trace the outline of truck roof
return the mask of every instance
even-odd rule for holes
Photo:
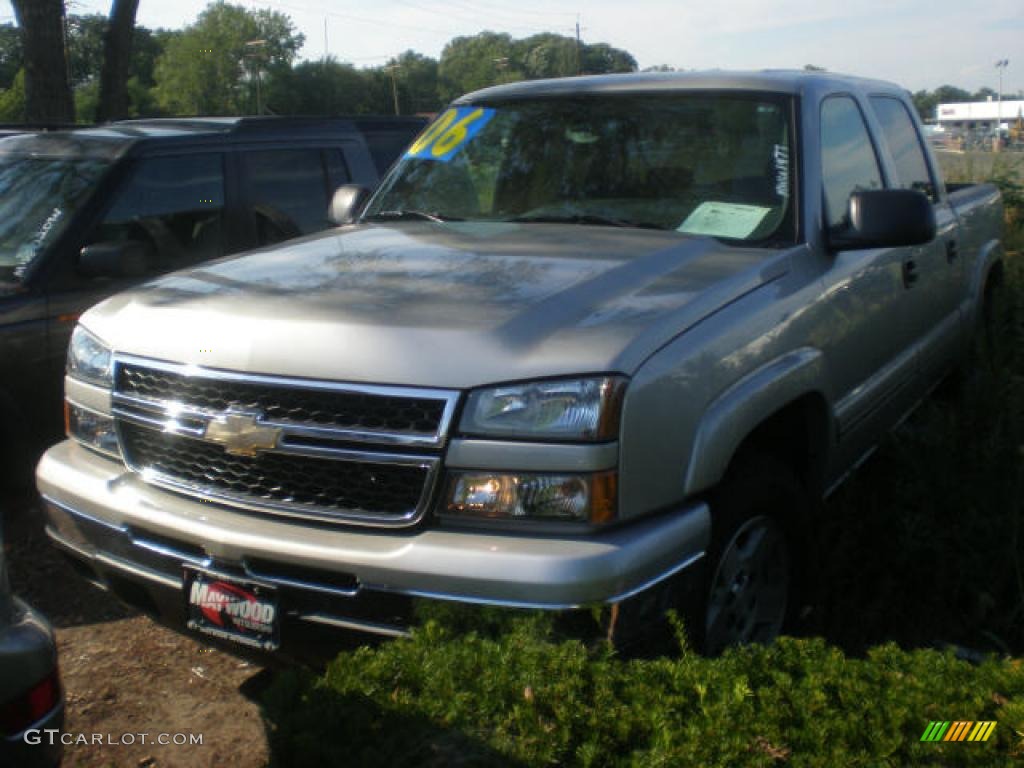
[[[828,72],[780,69],[776,70],[746,71],[660,72],[615,74],[526,81],[490,87],[467,94],[458,99],[455,103],[466,103],[576,94],[619,93],[684,90],[718,90],[763,91],[792,94],[856,89],[877,92],[906,92],[903,88],[890,82]]]
[[[0,143],[0,150],[45,154],[74,154],[115,159],[140,142],[167,141],[184,142],[200,140],[227,141],[237,138],[261,139],[286,137],[305,138],[334,137],[341,133],[357,133],[361,131],[382,131],[392,127],[414,132],[426,122],[422,118],[377,116],[339,117],[253,117],[211,117],[155,118],[118,121],[98,126],[13,136]]]

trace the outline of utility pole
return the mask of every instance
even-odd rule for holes
[[[255,66],[256,100],[256,115],[263,115],[263,110],[261,90],[261,61],[262,53],[261,49],[266,46],[267,42],[265,39],[246,41],[245,46],[253,52],[246,54],[246,57],[251,59]]]
[[[1000,148],[1001,138],[1001,106],[1003,86],[1003,75],[1004,71],[1008,65],[1008,58],[997,61],[995,65],[999,72],[999,85],[997,107],[997,117],[995,137],[993,145],[994,151],[998,152]]]
[[[581,73],[581,43],[580,20],[580,16],[578,13],[575,27],[576,39],[576,73],[578,77]]]
[[[394,106],[394,112],[396,116],[399,115],[399,102],[398,97],[395,71],[399,68],[400,64],[396,63],[386,67],[385,69],[390,73],[391,77],[392,90]]]

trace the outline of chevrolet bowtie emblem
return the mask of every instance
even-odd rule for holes
[[[227,411],[208,423],[204,436],[206,440],[223,445],[228,454],[239,456],[254,457],[260,451],[270,450],[276,447],[282,430],[276,427],[265,426],[258,423],[259,414],[244,412]]]

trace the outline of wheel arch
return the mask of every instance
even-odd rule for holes
[[[699,493],[717,486],[739,460],[753,453],[773,456],[789,465],[806,488],[818,494],[823,487],[829,450],[834,434],[834,420],[831,407],[822,387],[825,377],[825,361],[819,349],[801,348],[762,366],[738,382],[717,398],[707,410],[698,429],[687,474],[687,493]]]

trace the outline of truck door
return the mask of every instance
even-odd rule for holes
[[[330,199],[337,187],[349,182],[350,178],[339,148],[304,147],[298,148],[247,149],[237,153],[236,157],[240,170],[240,192],[247,222],[253,233],[251,246],[267,246],[333,226],[327,216]]]
[[[853,460],[876,440],[882,424],[890,424],[900,410],[907,406],[915,366],[906,306],[903,274],[907,248],[866,248],[834,251],[830,256],[829,268],[824,275],[823,318],[820,324],[835,400],[841,439]],[[822,102],[820,117],[821,162],[825,229],[839,232],[848,222],[849,199],[854,190],[879,189],[884,185],[881,167],[860,107],[851,95],[833,95]]]
[[[870,101],[886,144],[890,160],[890,186],[918,190],[927,195],[934,206],[938,236],[931,242],[912,249],[906,275],[906,298],[908,321],[914,344],[918,351],[918,364],[924,385],[932,381],[954,358],[961,336],[961,317],[959,301],[963,267],[959,252],[957,219],[949,203],[939,197],[938,186],[929,169],[920,135],[906,105],[895,96],[871,96]]]
[[[77,318],[85,309],[107,297],[157,275],[224,255],[225,189],[222,153],[201,152],[192,154],[140,158],[115,193],[111,203],[53,276],[47,289],[49,304],[52,376],[60,378],[66,347]],[[119,245],[131,250],[132,257],[129,275],[87,276],[79,268],[81,248],[104,244]]]

